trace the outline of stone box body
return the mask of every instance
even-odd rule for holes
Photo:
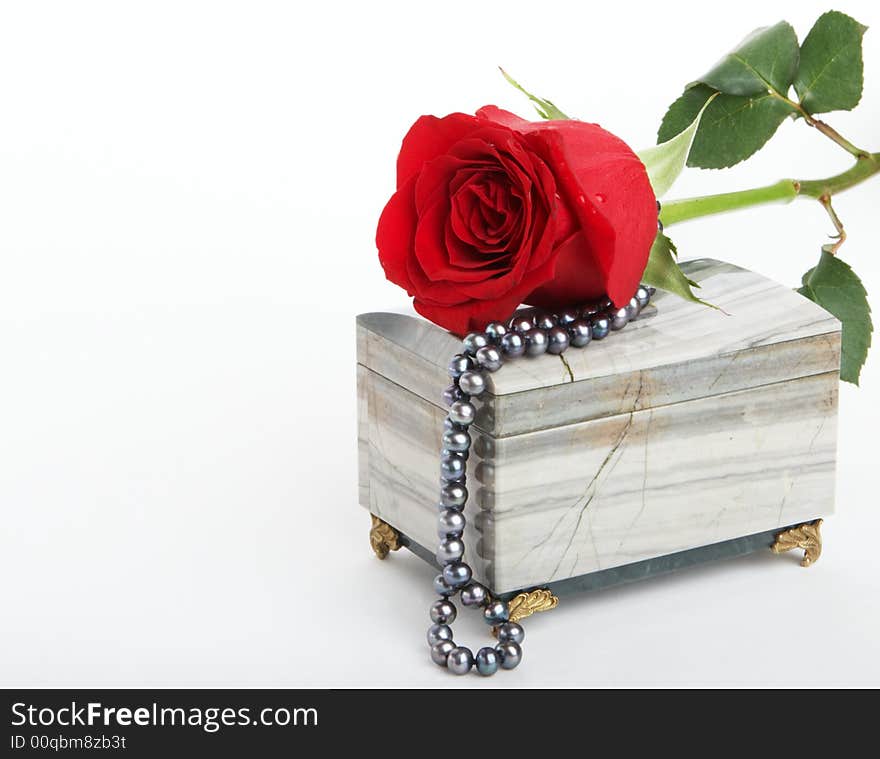
[[[732,554],[771,544],[773,533],[832,513],[834,500],[840,324],[834,317],[792,290],[752,272],[706,258],[683,265],[691,278],[701,283],[700,295],[726,312],[708,309],[660,292],[640,317],[621,332],[558,356],[516,359],[489,377],[489,391],[479,398],[468,467],[465,554],[478,579],[500,595],[536,587],[595,587],[690,563],[685,557],[724,555],[715,547],[730,546]],[[446,409],[439,396],[448,383],[447,363],[460,346],[459,339],[420,317],[372,312],[357,317],[359,494],[361,505],[403,534],[402,543],[429,560],[437,541],[435,525],[438,498],[440,441]]]

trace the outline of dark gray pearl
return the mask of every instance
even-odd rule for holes
[[[493,345],[479,349],[475,356],[477,364],[482,368],[490,372],[494,372],[501,368],[503,361],[502,354],[498,347]]]
[[[466,524],[466,520],[464,516],[460,511],[450,508],[446,508],[438,511],[438,534],[442,537],[456,535],[460,534],[464,529]]]
[[[472,357],[462,354],[457,354],[452,357],[448,366],[448,373],[453,378],[458,378],[465,372],[474,368],[475,364],[474,360]]]
[[[459,386],[463,392],[473,396],[480,395],[486,388],[486,379],[482,374],[476,371],[467,371],[460,376],[459,381]]]
[[[445,405],[449,406],[456,401],[468,401],[470,397],[463,393],[457,385],[454,384],[449,386],[443,391],[442,398]]]
[[[466,503],[468,496],[468,492],[465,486],[458,482],[451,482],[441,487],[440,502],[443,507],[461,510]]]
[[[538,328],[538,329],[549,330],[556,326],[557,326],[557,320],[555,316],[546,312],[536,312],[533,318],[534,326]]]
[[[616,331],[621,329],[629,322],[629,315],[626,307],[615,309],[609,312],[610,324],[610,329]]]
[[[462,479],[466,474],[466,459],[459,453],[446,451],[441,455],[440,468],[441,478],[446,481],[454,481]]]
[[[598,314],[605,310],[608,305],[606,301],[596,301],[585,304],[581,309],[581,318],[589,318]]]
[[[522,659],[522,650],[519,644],[510,641],[498,644],[495,649],[501,659],[500,666],[504,669],[513,669],[518,666]]]
[[[597,340],[602,340],[609,334],[610,328],[610,321],[605,315],[598,315],[591,318],[592,334],[592,339]]]
[[[473,356],[479,348],[484,347],[490,344],[489,339],[484,333],[471,332],[462,341],[463,348],[465,353]]]
[[[568,326],[580,318],[580,311],[578,308],[570,307],[559,312],[558,317],[558,322],[560,326]]]
[[[511,319],[508,325],[511,331],[523,334],[534,327],[532,312],[524,311],[516,314]]]
[[[566,329],[562,327],[556,326],[547,331],[547,337],[548,342],[547,347],[547,352],[556,355],[563,353],[568,348],[570,343],[568,333]]]
[[[460,561],[458,562],[446,565],[443,569],[443,577],[446,582],[453,587],[458,588],[469,583],[472,577],[472,569],[465,563]]]
[[[485,333],[491,342],[495,344],[499,344],[502,338],[508,331],[507,326],[501,322],[493,321],[486,326]]]
[[[548,343],[547,333],[543,330],[537,328],[533,328],[524,334],[524,338],[526,343],[526,354],[531,357],[539,356],[547,351]]]
[[[447,583],[443,578],[442,573],[435,576],[433,583],[434,591],[441,596],[448,596],[455,593],[455,589]]]
[[[630,322],[631,321],[636,318],[639,314],[641,310],[641,306],[639,302],[637,297],[634,296],[628,303],[626,307],[625,307],[629,317]]]
[[[449,654],[455,647],[454,641],[449,640],[442,640],[431,647],[431,657],[434,662],[440,666],[447,667],[447,658]]]
[[[509,611],[506,603],[497,599],[489,602],[484,609],[484,618],[487,623],[493,626],[507,621],[509,617]]]
[[[484,647],[479,650],[475,656],[475,666],[480,675],[486,676],[490,676],[496,673],[500,664],[500,657],[495,649],[490,647]]]
[[[447,625],[455,621],[457,614],[456,606],[446,599],[440,599],[432,604],[429,612],[431,621],[436,624]]]
[[[640,285],[637,290],[635,296],[641,308],[643,308],[647,305],[650,300],[650,295],[647,289],[644,285]]]
[[[442,448],[449,451],[460,452],[466,451],[470,448],[471,442],[470,434],[465,430],[452,430],[444,432],[442,439]]]
[[[433,646],[442,640],[453,640],[453,634],[451,628],[447,625],[434,623],[428,629],[426,637],[429,646]]]
[[[524,629],[517,623],[508,621],[498,626],[497,633],[499,642],[506,642],[511,641],[518,644],[522,644],[524,637]],[[442,603],[438,601],[437,603]]]
[[[468,673],[473,666],[474,661],[472,652],[467,647],[457,646],[448,654],[447,661],[447,668],[456,675],[464,675]]]
[[[468,585],[461,590],[461,601],[464,606],[469,607],[481,606],[488,600],[489,596],[487,588],[481,584],[475,582]]]
[[[475,408],[470,402],[464,401],[457,401],[450,405],[449,414],[449,419],[454,423],[464,426],[470,425],[474,420],[476,412]]]
[[[504,355],[511,358],[521,357],[525,351],[525,342],[522,336],[519,332],[509,332],[501,338],[501,345]]]
[[[444,418],[443,426],[444,432],[453,431],[466,431],[467,427],[454,422],[448,417]]]
[[[568,332],[571,345],[577,347],[584,347],[592,340],[592,328],[590,322],[585,319],[577,319],[568,326]]]
[[[457,538],[446,538],[441,541],[436,552],[436,557],[437,561],[441,566],[459,561],[463,556],[465,548],[463,542]]]

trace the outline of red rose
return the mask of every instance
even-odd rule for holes
[[[384,209],[376,232],[379,257],[388,279],[406,289],[419,313],[456,334],[483,328],[488,321],[506,319],[523,301],[552,310],[606,296],[621,307],[635,292],[656,233],[656,201],[643,164],[626,144],[597,125],[573,120],[529,122],[493,106],[485,106],[473,116],[456,112],[443,118],[423,115],[404,138],[397,164],[397,190]]]

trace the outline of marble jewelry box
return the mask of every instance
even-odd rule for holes
[[[840,325],[835,318],[799,294],[760,275],[722,262],[706,259],[685,263],[685,272],[701,284],[700,296],[723,309],[723,313],[658,292],[650,306],[627,328],[583,349],[511,362],[489,377],[488,391],[480,397],[468,469],[469,502],[466,507],[465,556],[478,579],[503,599],[537,589],[546,609],[567,592],[604,587],[707,561],[762,550],[804,549],[804,566],[816,560],[821,549],[820,518],[833,512],[834,501]],[[379,558],[403,545],[434,565],[440,439],[446,409],[439,396],[448,383],[447,366],[461,340],[422,318],[392,313],[367,313],[357,317],[359,501],[372,515],[371,543]]]

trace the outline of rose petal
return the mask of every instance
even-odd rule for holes
[[[452,197],[450,217],[451,226],[458,238],[463,242],[475,248],[475,253],[486,253],[495,254],[505,251],[510,243],[510,231],[515,228],[521,209],[521,200],[512,197],[507,181],[503,178],[494,182],[483,175],[475,175],[470,181],[462,186]]]
[[[578,230],[556,248],[557,255],[554,277],[523,299],[529,304],[553,311],[565,305],[580,304],[602,297],[606,292],[606,281],[601,269],[595,262],[592,250],[586,240],[582,230]]]
[[[417,177],[415,187],[415,201],[417,210],[421,213],[426,208],[435,204],[439,197],[449,197],[449,184],[461,171],[474,168],[469,162],[455,156],[446,154],[438,157],[426,163]]]
[[[432,282],[454,282],[456,288],[460,291],[463,284],[483,281],[493,274],[478,267],[470,269],[455,267],[450,264],[446,248],[446,224],[449,214],[448,200],[442,199],[420,216],[414,242],[414,253],[426,278]],[[469,296],[463,294],[464,299]]]
[[[628,301],[642,276],[656,231],[656,201],[643,164],[623,141],[594,124],[572,121],[556,121],[532,125],[528,131],[552,168],[565,201],[580,221],[587,246],[567,247],[568,255],[589,250],[591,255],[579,257],[582,268],[598,265],[604,277],[608,296],[619,306]],[[564,284],[561,289],[573,298],[576,292]],[[584,292],[593,288],[585,285]]]
[[[397,162],[397,182],[398,188],[412,176],[420,171],[425,163],[448,152],[454,144],[480,125],[479,120],[473,116],[461,113],[454,113],[442,118],[431,116],[422,116],[413,125],[403,140]]]
[[[476,115],[479,120],[502,125],[515,130],[521,131],[531,123],[528,121],[508,111],[499,108],[493,105],[487,105],[477,110]]]
[[[407,261],[412,256],[416,227],[416,215],[414,197],[415,178],[411,178],[389,200],[382,213],[377,227],[376,240],[380,261],[388,280],[407,290],[410,295],[414,294],[413,285],[408,272]]]
[[[414,306],[418,312],[435,323],[455,333],[462,335],[473,330],[481,330],[492,320],[507,320],[522,302],[533,283],[529,282],[518,288],[511,290],[503,297],[490,300],[469,300],[455,306],[445,307],[418,301],[414,302]],[[533,272],[535,282],[541,283],[553,277],[553,262],[548,262]]]
[[[451,223],[447,223],[444,233],[449,266],[452,272],[473,269],[482,271],[484,279],[500,271],[508,269],[510,255],[506,249],[495,252],[478,251],[472,246],[462,241],[453,230]]]
[[[429,279],[422,268],[418,259],[414,256],[410,256],[407,261],[407,272],[413,284],[413,296],[418,300],[436,305],[447,306],[460,304],[468,300],[468,296],[462,293],[458,285],[454,282],[439,279],[435,280]]]

